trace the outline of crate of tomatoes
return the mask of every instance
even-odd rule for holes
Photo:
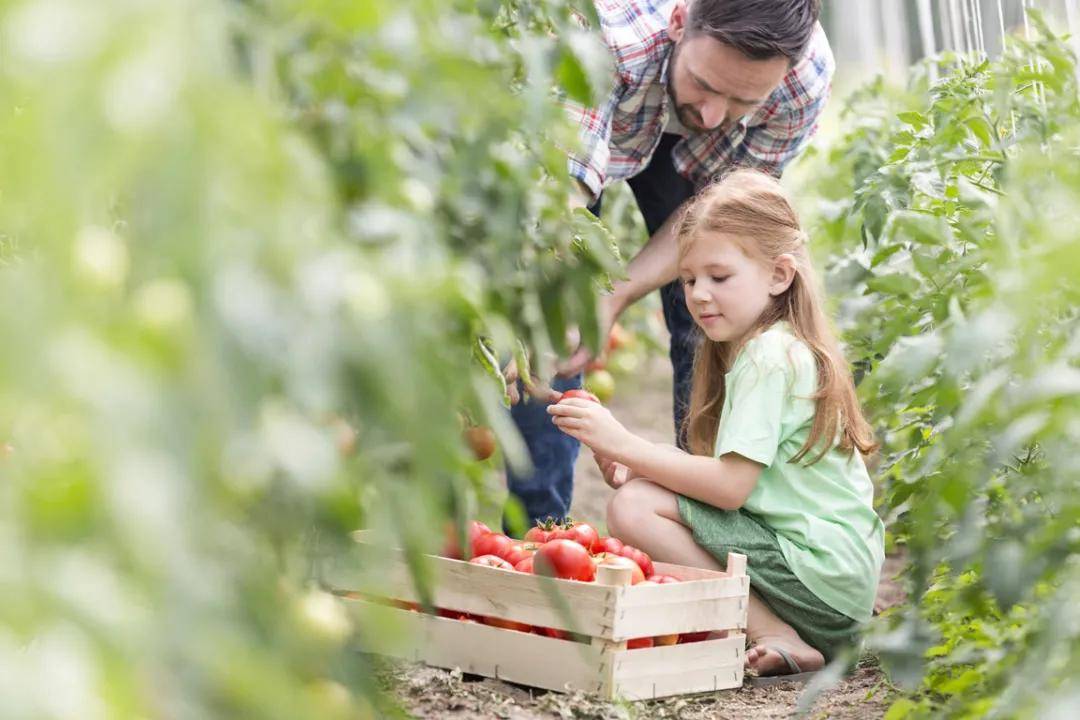
[[[602,537],[589,523],[546,524],[531,528],[523,540],[512,539],[475,521],[469,526],[465,550],[452,530],[442,556],[426,556],[430,577],[430,612],[424,611],[406,553],[381,546],[370,531],[357,531],[353,549],[326,562],[322,581],[358,613],[377,605],[405,628],[405,641],[378,651],[432,665],[557,691],[581,690],[605,698],[643,699],[732,688],[742,685],[749,583],[744,555],[729,554],[726,573],[651,561],[647,554],[612,537]],[[364,571],[374,562],[379,572]]]

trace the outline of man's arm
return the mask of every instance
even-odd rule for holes
[[[614,293],[601,298],[601,336],[606,338],[615,322],[625,309],[652,291],[661,287],[677,277],[678,250],[675,232],[684,206],[680,206],[653,235],[627,266],[627,279],[614,282]],[[592,352],[586,347],[579,347],[559,369],[559,375],[569,376],[581,372],[592,358]]]
[[[676,235],[676,227],[682,216],[683,205],[670,215],[627,266],[627,279],[616,282],[610,302],[616,318],[624,310],[642,297],[674,280],[678,274],[678,249]]]

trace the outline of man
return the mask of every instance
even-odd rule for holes
[[[680,207],[700,188],[735,167],[756,167],[778,176],[811,139],[828,96],[835,64],[826,37],[817,22],[821,0],[594,0],[604,40],[614,56],[616,82],[605,103],[596,108],[568,107],[580,127],[581,150],[569,155],[569,172],[578,182],[581,204],[598,214],[604,186],[627,178],[651,238],[627,267],[628,279],[615,284],[614,293],[601,300],[604,336],[624,309],[654,289],[660,289],[665,320],[671,335],[670,355],[674,378],[674,415],[677,443],[683,447],[681,428],[689,398],[693,351],[692,321],[676,278],[677,249],[673,231]],[[508,489],[522,501],[530,520],[565,517],[570,505],[578,443],[553,426],[542,401],[516,403],[511,412],[528,445],[536,472],[529,478],[518,477],[508,471]],[[591,358],[587,348],[579,348],[560,368],[552,388],[558,391],[580,386],[582,370]]]

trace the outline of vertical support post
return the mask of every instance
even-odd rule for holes
[[[924,57],[933,58],[937,53],[932,13],[930,4],[930,0],[917,0],[917,12],[920,35]],[[930,80],[931,84],[936,83],[938,76],[937,62],[932,62],[929,66]]]
[[[749,583],[749,579],[746,574],[747,558],[744,554],[733,553],[729,552],[725,569],[726,573],[733,578],[746,578],[745,583],[748,588]],[[749,600],[747,596],[747,606],[742,608],[740,629],[745,629],[747,624],[747,615]]]
[[[593,637],[591,641],[591,645],[600,649],[602,660],[600,695],[609,700],[613,699],[616,691],[614,653],[626,649],[627,643],[625,639],[617,642],[603,638]],[[632,569],[600,565],[596,570],[596,584],[620,587],[625,587],[631,584],[633,573]],[[615,594],[615,604],[613,610],[615,614],[619,612],[619,594]]]
[[[1070,36],[1070,43],[1078,59],[1080,59],[1080,9],[1078,9],[1078,0],[1065,0],[1066,18]],[[1074,68],[1077,84],[1080,85],[1080,64]]]

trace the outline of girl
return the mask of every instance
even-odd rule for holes
[[[756,170],[738,170],[700,194],[677,226],[679,272],[689,310],[704,337],[696,352],[690,406],[684,429],[690,453],[644,440],[627,431],[606,408],[586,400],[568,399],[548,407],[557,427],[592,448],[607,482],[617,489],[607,508],[609,532],[663,561],[719,570],[729,550],[747,555],[752,592],[748,614],[748,664],[760,677],[803,675],[816,670],[857,637],[858,626],[870,619],[883,557],[883,526],[872,506],[873,488],[861,455],[877,449],[872,432],[859,407],[852,377],[828,322],[797,216],[777,180]]]

